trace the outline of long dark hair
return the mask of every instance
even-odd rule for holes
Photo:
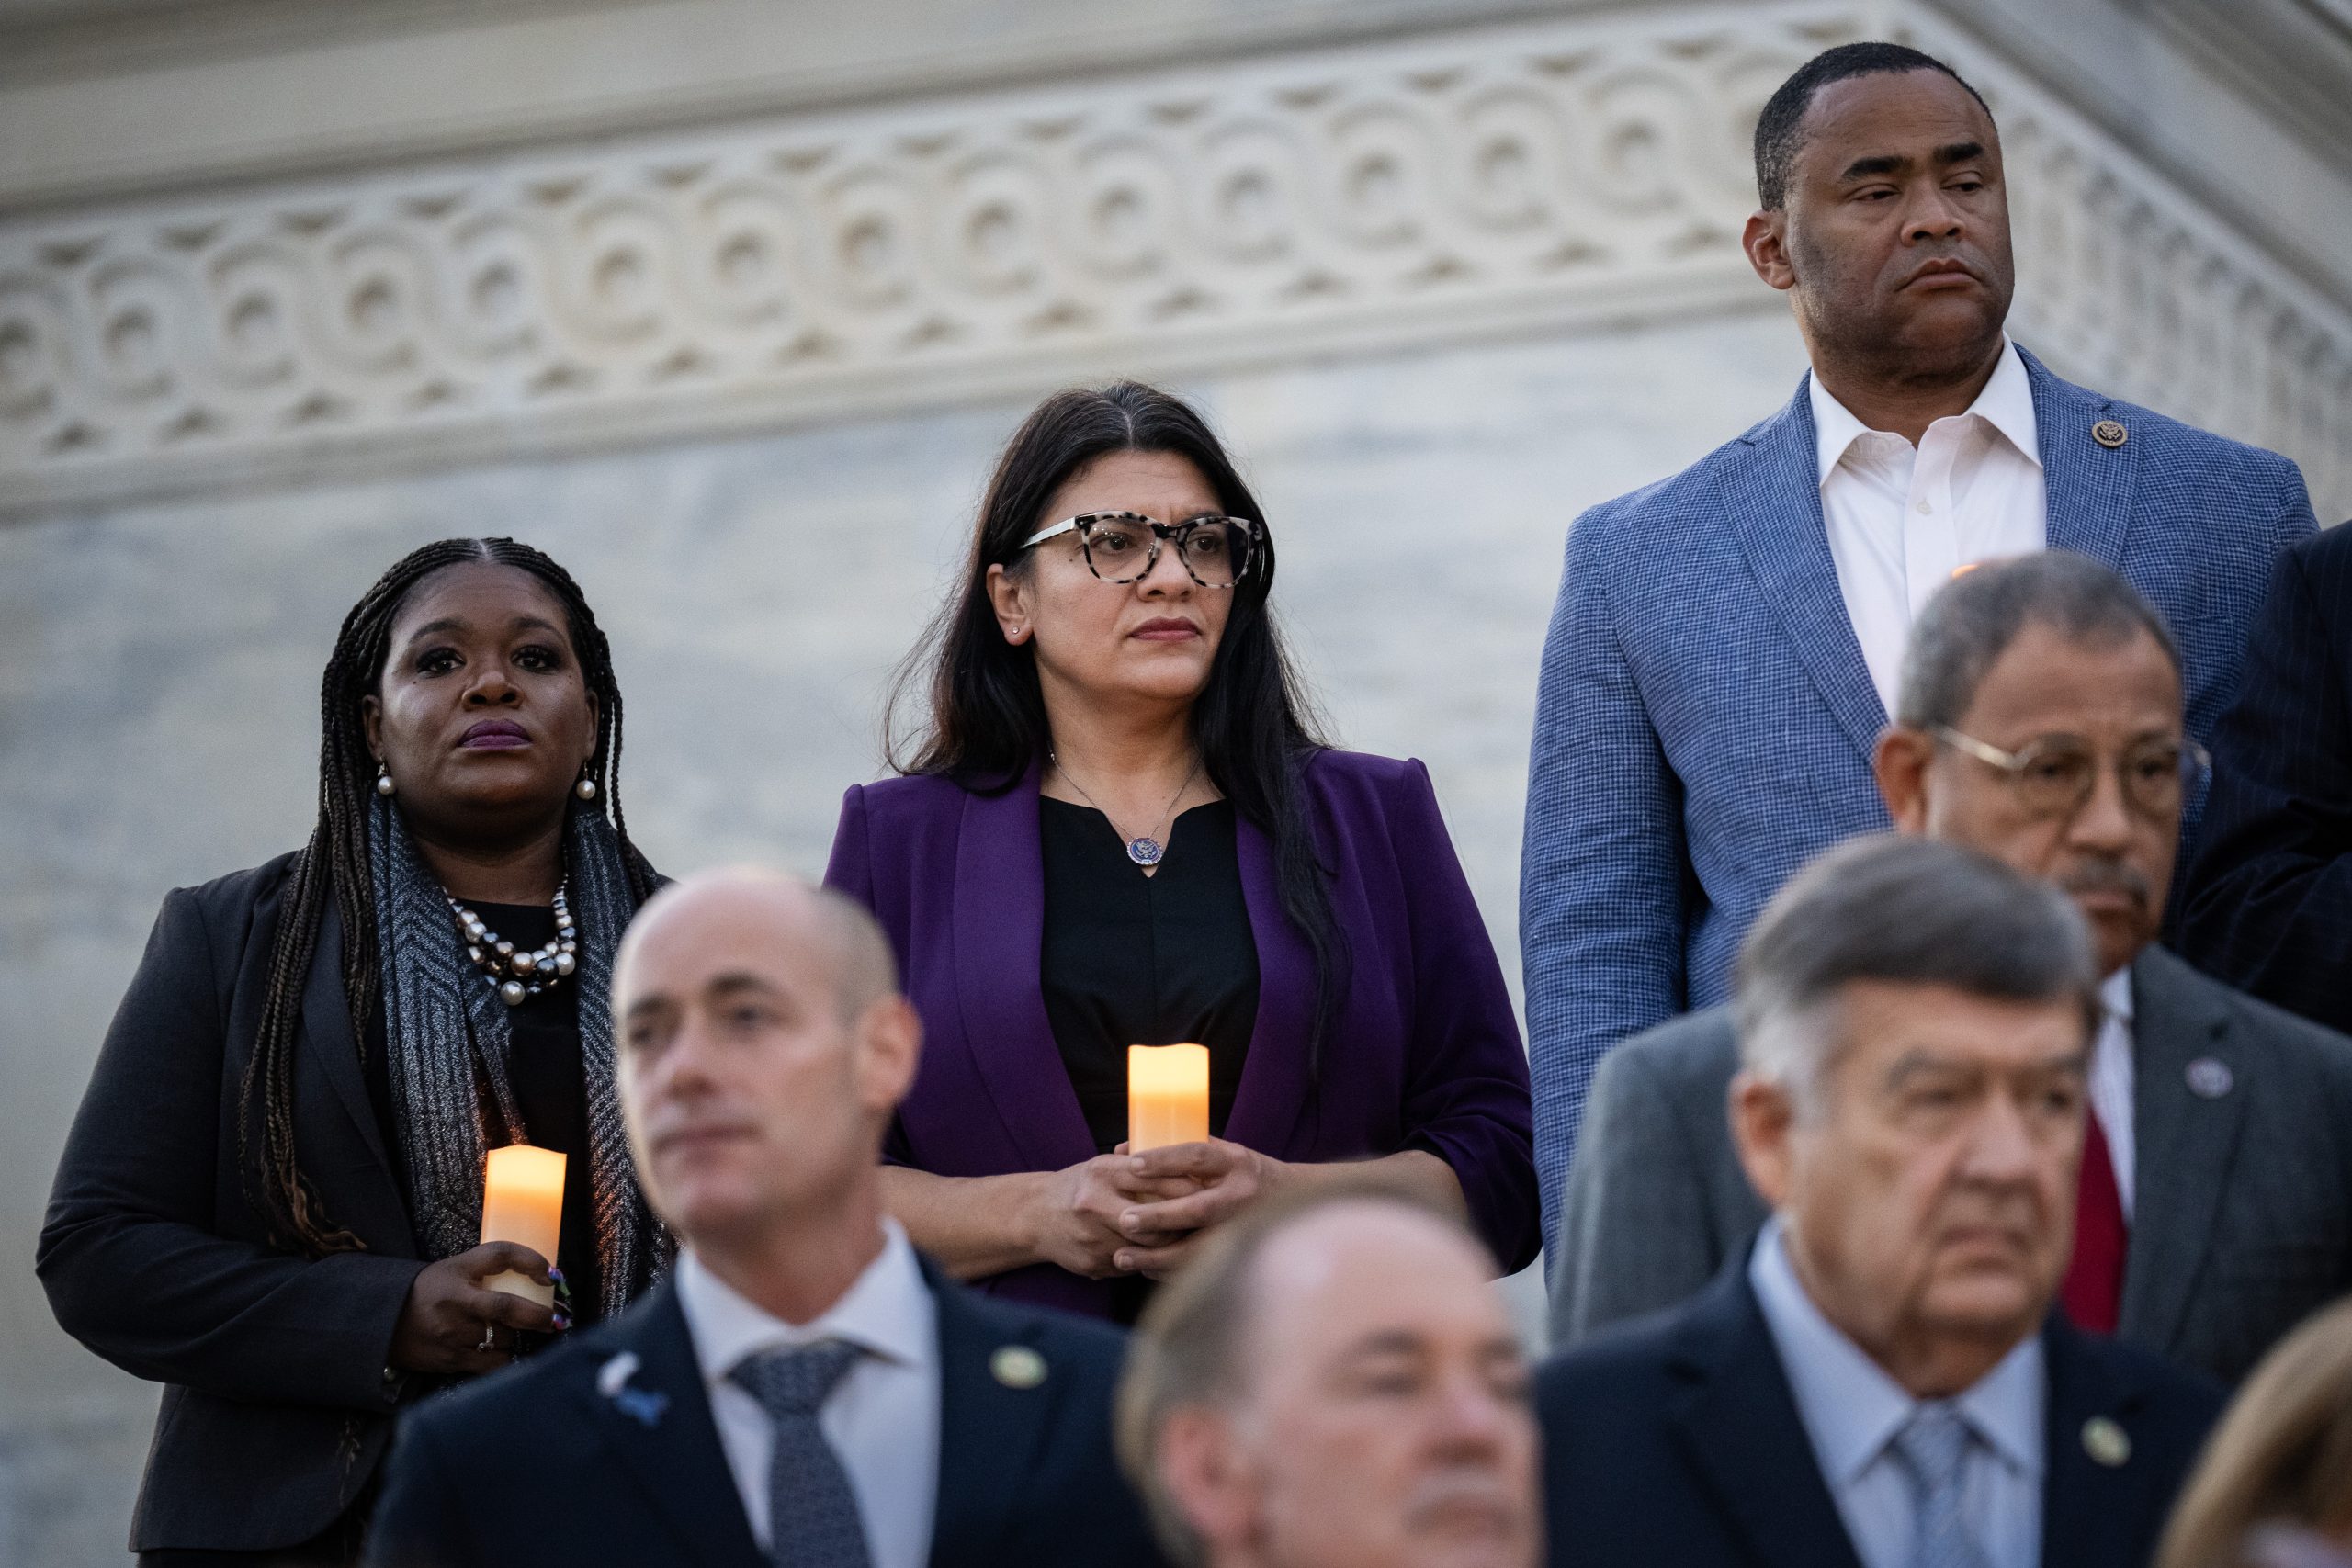
[[[1051,737],[1033,648],[1004,640],[987,589],[990,566],[1024,572],[1031,559],[1020,544],[1044,522],[1043,511],[1069,478],[1104,455],[1130,450],[1187,458],[1209,482],[1226,513],[1264,523],[1262,509],[1204,420],[1184,401],[1141,382],[1121,381],[1104,388],[1067,389],[1045,400],[1008,442],[982,502],[959,591],[943,609],[900,673],[899,694],[919,682],[929,687],[926,720],[910,745],[886,719],[885,752],[900,773],[945,775],[986,794],[1009,789],[1048,757]],[[1314,953],[1318,986],[1309,1070],[1318,1080],[1322,1043],[1345,985],[1346,952],[1308,825],[1301,778],[1313,753],[1329,747],[1268,605],[1276,558],[1271,535],[1261,540],[1248,576],[1232,590],[1233,601],[1206,683],[1191,713],[1192,736],[1209,780],[1275,845],[1281,906]]]
[[[617,788],[623,707],[607,640],[571,575],[544,553],[509,538],[449,538],[420,547],[387,570],[346,615],[321,682],[320,812],[312,836],[289,864],[257,1035],[242,1085],[238,1159],[276,1238],[313,1256],[361,1248],[359,1240],[333,1222],[297,1160],[292,1111],[295,1046],[304,987],[315,953],[327,900],[333,897],[341,920],[343,989],[356,1040],[365,1043],[382,997],[367,823],[377,769],[365,739],[361,699],[377,692],[394,621],[415,585],[441,568],[477,561],[517,568],[539,581],[563,606],[585,684],[598,701],[598,738],[589,766],[620,841],[632,895],[639,904],[655,889],[656,874],[628,839]]]

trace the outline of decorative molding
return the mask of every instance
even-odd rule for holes
[[[1167,369],[1559,319],[1657,314],[1754,297],[1736,241],[1747,197],[1746,126],[1792,63],[1855,25],[1850,6],[1714,6],[1449,35],[1121,79],[466,162],[0,226],[0,505],[18,513],[356,462],[401,466],[891,407],[1116,368]]]
[[[1804,3],[1584,12],[1554,20],[1098,80],[608,141],[0,221],[0,515],[264,482],[567,450],[1029,390],[1071,376],[1186,370],[1510,331],[1775,305],[1752,280],[1736,239],[1752,199],[1747,139],[1760,101],[1797,61],[1863,27],[1860,5]],[[2021,331],[2102,386],[2298,455],[2335,505],[2352,504],[2346,321],[1996,59],[1969,60],[2003,112],[2020,231]],[[1932,35],[1933,13],[1904,6],[1898,15]]]

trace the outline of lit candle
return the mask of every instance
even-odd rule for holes
[[[1131,1153],[1179,1144],[1205,1141],[1208,1137],[1209,1053],[1204,1044],[1186,1043],[1159,1046],[1130,1045],[1128,1053],[1130,1116],[1128,1145]]]
[[[537,1250],[552,1267],[557,1260],[567,1155],[537,1146],[518,1145],[490,1151],[487,1160],[481,1241],[508,1241]],[[507,1271],[485,1279],[484,1287],[552,1306],[553,1290],[518,1272]]]

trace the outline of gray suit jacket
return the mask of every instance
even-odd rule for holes
[[[2300,1319],[2352,1285],[2352,1040],[2268,1006],[2197,973],[2168,952],[2151,946],[2134,964],[2136,1197],[2118,1335],[2233,1382]],[[1676,1304],[1699,1292],[1767,1215],[1741,1170],[1730,1139],[1725,1103],[1738,1053],[1727,1008],[1678,1018],[1611,1051],[1596,1078],[1578,1156],[1570,1176],[1552,1287],[1552,1340],[1563,1348],[1611,1324]]]

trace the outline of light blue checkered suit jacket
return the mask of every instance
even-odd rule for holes
[[[1565,576],[1544,650],[1533,739],[1521,874],[1521,940],[1546,1246],[1556,1240],[1560,1200],[1590,1078],[1602,1055],[1618,1043],[1680,1011],[1724,1000],[1737,943],[1785,877],[1830,843],[1889,825],[1868,765],[1876,735],[1888,723],[1843,602],[1821,512],[1811,405],[1804,385],[1783,410],[1678,475],[1586,512],[1568,535]],[[2064,382],[2027,355],[2049,505],[2049,542],[2118,567],[2167,617],[2184,650],[2188,730],[2207,739],[2235,689],[2250,623],[2280,547],[2316,531],[2312,509],[2294,463]],[[2126,425],[2125,445],[2108,449],[2089,434],[2102,418]]]

